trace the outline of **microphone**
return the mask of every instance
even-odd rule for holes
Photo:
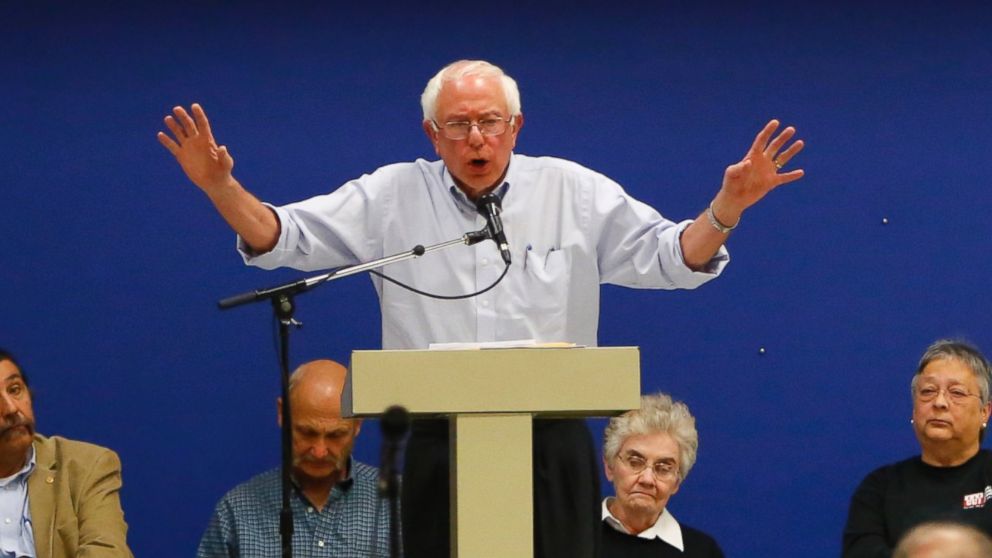
[[[502,258],[508,266],[511,262],[511,257],[509,247],[504,232],[500,216],[501,210],[501,201],[499,197],[491,192],[481,197],[477,202],[477,209],[486,219],[490,237],[497,245],[500,251]]]
[[[397,527],[400,523],[399,503],[400,481],[399,469],[397,461],[401,444],[410,424],[409,412],[404,407],[397,405],[392,405],[382,415],[380,423],[383,437],[383,450],[378,489],[380,497],[386,497],[389,501],[389,516],[391,528],[389,535],[389,556],[398,558],[400,554],[400,531]]]
[[[378,484],[379,494],[385,497],[394,498],[398,495],[398,483],[399,469],[397,465],[397,458],[401,443],[408,430],[410,422],[409,412],[403,407],[398,405],[393,405],[386,410],[379,421],[382,433],[382,455],[380,473]]]

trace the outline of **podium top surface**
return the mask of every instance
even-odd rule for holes
[[[376,416],[392,405],[402,405],[414,414],[429,415],[471,413],[528,413],[547,416],[607,416],[638,407],[640,396],[639,348],[634,347],[592,347],[588,348],[524,348],[502,349],[353,351],[342,411],[352,416]]]

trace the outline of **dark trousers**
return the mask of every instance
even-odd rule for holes
[[[598,463],[590,432],[582,419],[535,419],[533,428],[534,500],[534,545],[536,558],[592,558],[597,556],[600,515],[600,500]],[[409,558],[445,558],[450,556],[448,430],[448,420],[414,420],[407,446],[402,487],[402,518],[404,557]],[[500,483],[501,479],[495,478],[491,482]]]

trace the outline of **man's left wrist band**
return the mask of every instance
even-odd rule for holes
[[[730,226],[725,225],[718,220],[713,210],[713,206],[711,201],[706,211],[707,218],[712,226],[718,231],[723,234],[728,234],[736,228],[740,223],[740,218],[734,225]]]

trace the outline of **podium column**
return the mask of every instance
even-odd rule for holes
[[[533,556],[533,536],[503,537],[499,533],[530,534],[533,528],[533,511],[530,502],[533,496],[532,457],[532,418],[530,414],[456,414],[451,421],[452,441],[451,492],[452,546],[454,558],[469,558],[490,556],[529,558]]]

